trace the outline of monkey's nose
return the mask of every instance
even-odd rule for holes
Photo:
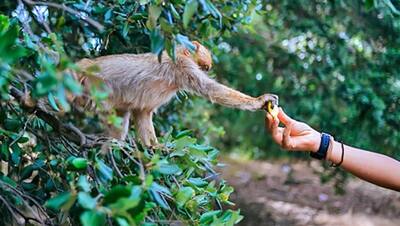
[[[210,70],[210,66],[208,65],[204,65],[203,68],[205,71],[209,71]]]

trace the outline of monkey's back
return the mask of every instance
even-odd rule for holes
[[[92,59],[82,59],[77,64],[83,71],[95,65],[99,70],[93,75],[98,78],[101,78],[110,89],[110,102],[114,108],[128,108],[132,110],[137,109],[147,109],[151,110],[155,109],[169,101],[175,94],[178,88],[175,82],[175,65],[168,56],[163,56],[161,64],[158,60],[156,55],[149,53],[144,54],[119,54],[100,57]],[[89,77],[89,79],[94,79]]]

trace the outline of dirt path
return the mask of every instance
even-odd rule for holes
[[[222,170],[223,177],[235,188],[235,193],[231,196],[246,218],[239,225],[256,225],[260,226],[267,225],[280,225],[284,226],[299,225],[366,226],[400,226],[400,193],[380,188],[358,179],[351,179],[346,186],[346,194],[336,196],[331,184],[320,184],[318,175],[314,174],[313,170],[322,170],[316,161],[310,165],[306,162],[299,162],[288,164],[284,162],[273,163],[262,161],[238,161],[231,158],[227,158],[222,161],[227,164]]]

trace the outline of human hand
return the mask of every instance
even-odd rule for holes
[[[269,113],[266,114],[265,125],[270,132],[274,141],[278,144],[283,148],[288,150],[307,151],[317,152],[319,148],[321,140],[321,134],[315,130],[305,123],[297,121],[293,119],[286,115],[282,108],[279,109],[278,117],[274,117]],[[286,127],[279,127],[280,120]]]

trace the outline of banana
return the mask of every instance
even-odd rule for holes
[[[272,102],[268,102],[267,105],[267,110],[275,119],[278,116],[279,110],[277,105],[273,105]]]

